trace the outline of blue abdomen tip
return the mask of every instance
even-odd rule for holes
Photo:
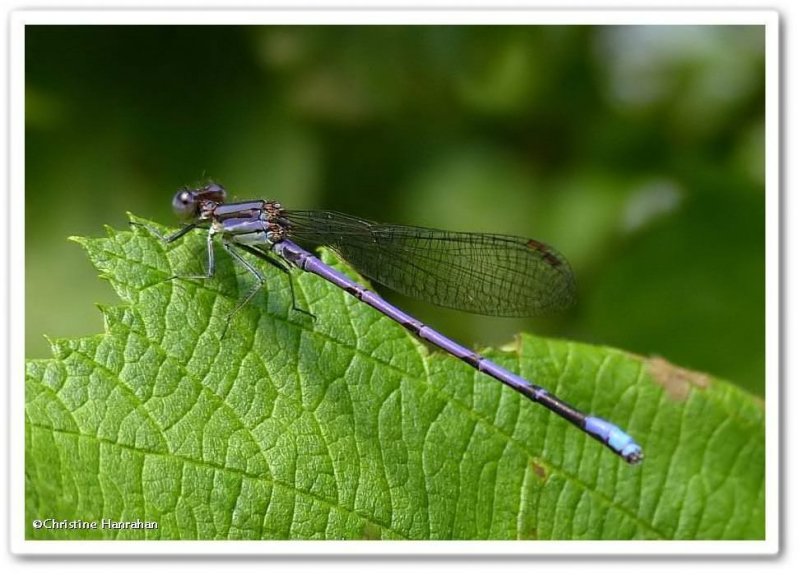
[[[632,437],[616,426],[600,418],[590,416],[585,419],[584,424],[584,428],[587,432],[603,441],[606,445],[622,457],[629,463],[634,464],[639,463],[643,458],[643,453],[641,447],[634,441]]]

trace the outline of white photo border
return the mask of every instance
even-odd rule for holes
[[[11,12],[9,23],[9,184],[9,261],[10,275],[9,337],[10,395],[10,541],[12,553],[31,555],[116,555],[120,554],[185,555],[452,555],[553,556],[594,555],[598,556],[695,555],[774,555],[780,551],[779,431],[780,427],[780,225],[780,29],[779,13],[769,10],[552,10],[530,9],[271,9],[253,10],[22,10]],[[334,25],[424,25],[439,24],[462,25],[532,25],[555,24],[597,25],[687,25],[761,25],[765,26],[766,88],[765,152],[766,156],[766,393],[766,538],[762,541],[126,541],[34,541],[25,539],[24,430],[24,342],[24,212],[25,184],[24,173],[25,29],[27,25],[73,25],[237,25],[323,24]]]

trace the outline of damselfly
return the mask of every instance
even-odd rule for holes
[[[173,198],[173,209],[188,224],[163,240],[171,243],[196,228],[207,229],[207,273],[198,277],[211,278],[215,273],[214,237],[219,235],[223,247],[258,280],[236,309],[245,304],[265,282],[263,274],[235,250],[240,249],[286,272],[293,267],[318,275],[400,324],[416,336],[501,382],[565,419],[604,444],[630,464],[643,460],[643,450],[628,434],[608,421],[582,412],[547,391],[455,342],[417,320],[323,262],[297,243],[329,246],[365,276],[400,293],[436,304],[469,312],[500,316],[527,316],[566,307],[574,300],[574,275],[565,258],[549,246],[539,241],[508,235],[456,232],[409,226],[380,224],[333,211],[288,211],[279,202],[260,200],[226,203],[226,190],[215,182],[195,189],[183,188]]]

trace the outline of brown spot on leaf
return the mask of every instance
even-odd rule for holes
[[[682,401],[686,399],[692,386],[706,388],[710,383],[710,377],[706,374],[685,369],[674,365],[663,358],[656,356],[646,360],[646,366],[651,377],[660,385],[664,387],[670,397],[675,400]]]
[[[366,522],[362,530],[362,539],[367,540],[380,540],[382,539],[380,527],[370,522]]]
[[[519,540],[538,540],[538,530],[534,528],[530,528],[530,529],[523,531],[519,533]]]
[[[546,479],[547,475],[547,471],[545,467],[539,464],[537,460],[533,459],[530,464],[533,471],[538,477],[542,479]]]

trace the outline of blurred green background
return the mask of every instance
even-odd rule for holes
[[[126,228],[126,211],[176,226],[169,202],[176,188],[208,177],[222,182],[237,199],[279,199],[289,208],[337,209],[375,220],[471,231],[493,231],[534,237],[554,245],[570,259],[578,278],[579,302],[571,311],[546,319],[496,319],[443,310],[391,294],[386,295],[427,322],[469,345],[499,345],[521,330],[619,347],[725,377],[756,393],[763,393],[765,346],[764,28],[725,26],[300,27],[168,26],[27,26],[26,41],[26,354],[31,358],[51,355],[44,336],[70,337],[102,332],[101,314],[92,304],[119,302],[68,235],[104,235],[103,225]]]

